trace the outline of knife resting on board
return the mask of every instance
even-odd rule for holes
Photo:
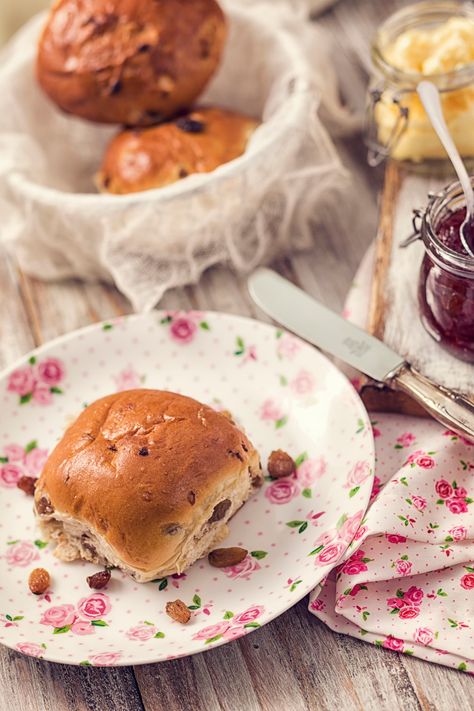
[[[399,355],[382,342],[343,318],[270,269],[260,268],[249,277],[248,283],[250,295],[259,307],[281,325],[315,346],[336,357],[391,389],[404,392],[420,404],[425,411],[440,423],[462,436],[474,440],[474,402],[461,394],[438,385],[419,373]]]

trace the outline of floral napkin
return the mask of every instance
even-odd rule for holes
[[[373,423],[376,451],[376,473],[370,506],[351,544],[352,556],[329,575],[323,586],[311,593],[309,610],[335,631],[345,633],[379,646],[474,673],[474,444],[445,430],[432,420],[379,413]],[[355,289],[350,297],[351,320],[363,322],[365,314],[360,308],[366,296]],[[367,259],[356,281],[361,284],[371,283],[362,271],[371,267]],[[338,538],[338,531],[325,532],[327,541]]]

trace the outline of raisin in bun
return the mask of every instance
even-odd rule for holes
[[[35,504],[38,521],[44,535],[57,544],[54,554],[64,562],[81,558],[103,565],[117,566],[141,583],[183,571],[215,547],[228,533],[227,522],[262,482],[262,477],[258,453],[248,439],[228,417],[188,397],[158,390],[131,390],[102,398],[86,408],[66,432],[48,458],[35,490]]]
[[[122,194],[162,187],[194,173],[210,172],[220,165],[236,158],[244,153],[249,139],[258,124],[255,120],[241,114],[223,109],[210,107],[198,109],[180,117],[173,122],[146,129],[123,131],[113,138],[106,151],[100,172],[96,175],[96,183],[99,190],[117,194]]]
[[[92,121],[133,125],[149,125],[189,107],[201,92],[217,68],[226,39],[226,25],[223,13],[215,0],[56,0],[39,43],[37,62],[37,77],[46,94],[64,111]]]

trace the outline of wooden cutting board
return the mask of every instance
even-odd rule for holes
[[[384,186],[381,197],[379,224],[376,238],[374,266],[367,326],[368,332],[383,341],[384,337],[386,313],[386,285],[389,273],[394,235],[394,226],[397,209],[406,209],[399,201],[401,187],[406,176],[405,170],[394,162],[389,162],[386,168]],[[389,412],[426,417],[425,411],[407,395],[393,391],[386,387],[382,387],[372,380],[363,376],[360,394],[368,410],[378,412]]]

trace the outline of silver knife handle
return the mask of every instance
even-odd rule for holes
[[[474,402],[459,393],[449,390],[433,382],[413,369],[409,364],[405,363],[395,373],[388,375],[389,385],[394,389],[403,391],[415,400],[436,420],[451,430],[462,436],[474,441]]]

